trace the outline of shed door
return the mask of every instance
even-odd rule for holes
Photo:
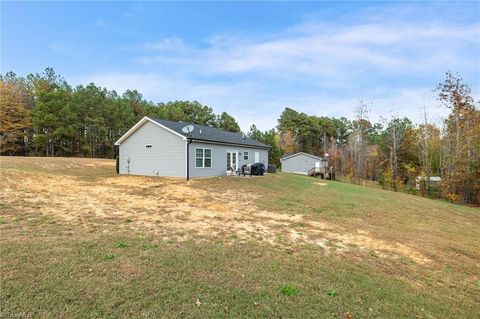
[[[253,162],[258,163],[260,161],[259,156],[259,152],[255,152],[254,155],[254,156],[255,161]]]

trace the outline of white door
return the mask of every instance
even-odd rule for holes
[[[237,151],[227,151],[227,173],[231,173],[232,171],[236,171],[238,168],[238,158]]]
[[[254,159],[255,159],[254,163],[258,163],[260,161],[259,156],[259,152],[255,152],[254,155]]]

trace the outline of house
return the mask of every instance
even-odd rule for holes
[[[417,176],[415,179],[415,188],[419,191],[422,187],[425,188],[427,177],[425,176]],[[430,176],[429,179],[429,185],[432,187],[439,187],[441,184],[442,180],[440,176]]]
[[[288,172],[301,174],[308,175],[310,170],[326,170],[329,162],[325,159],[317,156],[302,152],[293,154],[288,154],[281,157],[281,167],[283,172]]]
[[[235,173],[241,169],[242,165],[260,162],[268,166],[268,154],[269,146],[249,138],[242,134],[229,132],[207,126],[181,122],[177,122],[157,119],[150,117],[144,117],[120,138],[115,144],[119,146],[119,174],[127,174],[157,176],[180,177],[184,178],[222,176]]]

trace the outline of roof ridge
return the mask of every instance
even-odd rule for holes
[[[325,157],[322,157],[317,155],[311,154],[301,151],[299,152],[293,153],[286,155],[282,156],[281,159],[285,159],[296,156],[301,154],[305,154],[304,155],[316,158],[323,160],[325,160]]]
[[[245,135],[245,139],[246,138],[252,139],[246,135],[248,134],[246,134],[242,132],[233,132],[222,129],[217,127],[201,124],[199,124],[191,122],[177,121],[162,119],[150,117],[149,118],[155,121],[164,121],[178,124],[181,123],[187,125],[193,125],[199,127],[204,127],[209,129],[213,129],[226,133],[238,135]]]
[[[245,133],[241,132],[240,133],[227,131],[216,127],[188,122],[175,121],[163,119],[158,118],[149,116],[144,116],[152,121],[164,126],[168,127],[184,137],[191,138],[198,140],[206,140],[238,144],[243,145],[255,146],[263,148],[271,148],[264,143],[248,137]],[[194,133],[195,132],[186,133],[182,131],[182,125],[183,126],[192,125],[197,128],[196,132],[200,131],[205,130],[204,133],[200,133],[201,135]],[[225,138],[221,138],[222,135]]]
[[[211,128],[215,128],[215,127],[202,124],[192,123],[194,122],[177,121],[170,120],[147,116],[149,118],[156,121],[164,121],[174,123],[182,123],[186,125],[194,125],[206,127]]]

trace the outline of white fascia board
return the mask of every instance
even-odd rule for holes
[[[115,142],[115,145],[119,145],[133,133],[145,123],[148,121],[172,133],[182,138],[182,140],[186,140],[186,137],[174,131],[155,121],[145,116],[138,122],[119,139]]]
[[[300,155],[304,155],[309,157],[321,160],[325,160],[323,158],[310,154],[303,152],[300,152],[293,154],[283,158],[283,159],[280,160],[283,161],[290,158]]]
[[[174,134],[178,136],[184,140],[186,141],[187,139],[184,135],[180,134],[177,132],[157,122],[147,117],[146,117],[148,120],[157,125]]]
[[[221,142],[205,140],[198,139],[192,138],[191,141],[197,143],[211,144],[222,145],[239,147],[246,148],[254,149],[267,150],[267,151],[271,149],[270,148],[269,146],[257,146],[244,144],[234,143]]]

